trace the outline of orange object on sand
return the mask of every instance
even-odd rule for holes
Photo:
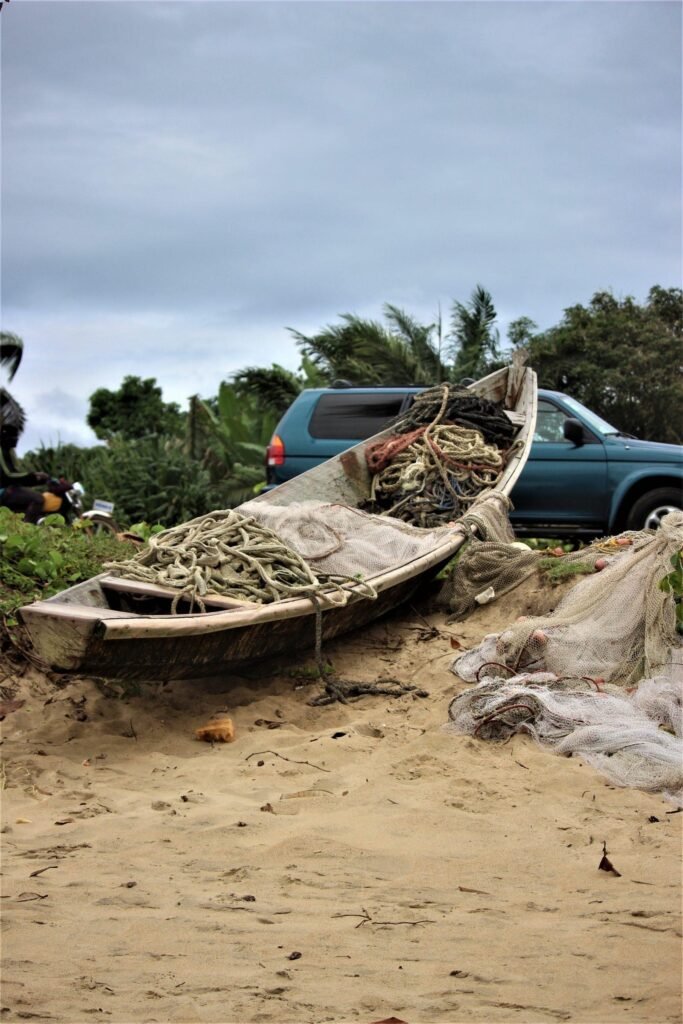
[[[199,740],[203,740],[207,742],[232,742],[235,737],[233,721],[229,717],[224,717],[210,722],[206,725],[195,730],[195,738]]]

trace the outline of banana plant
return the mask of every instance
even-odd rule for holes
[[[188,426],[188,446],[193,455],[208,472],[211,481],[224,487],[226,493],[234,502],[247,498],[264,479],[264,455],[275,425],[276,417],[273,412],[260,406],[256,398],[249,393],[238,393],[236,385],[223,381],[220,386],[216,399],[207,401],[195,396],[191,402]]]

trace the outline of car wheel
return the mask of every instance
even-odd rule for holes
[[[626,526],[631,530],[654,529],[658,528],[663,517],[670,512],[683,510],[683,495],[679,489],[672,488],[660,488],[646,493],[634,503],[628,515]]]

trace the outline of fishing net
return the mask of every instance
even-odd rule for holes
[[[453,535],[453,528],[420,529],[398,520],[373,515],[345,505],[309,501],[293,503],[287,506],[277,506],[264,502],[246,502],[239,510],[275,533],[284,544],[296,551],[316,573],[369,578],[406,564],[430,552]]]
[[[365,454],[371,477],[370,498],[364,508],[425,528],[439,525],[460,517],[483,491],[495,487],[501,476],[514,443],[516,428],[501,406],[475,395],[466,388],[443,384],[417,395],[412,406],[395,424],[393,433],[367,446]]]
[[[438,605],[451,613],[447,621],[451,622],[463,618],[479,604],[489,603],[517,586],[537,569],[540,554],[515,541],[508,515],[511,505],[507,497],[495,491],[478,499],[459,521],[472,535],[446,579],[438,597]]]
[[[528,619],[514,624],[500,636],[497,647],[498,659],[511,668],[525,667],[544,668],[559,675],[597,676],[624,686],[634,685],[644,678],[667,673],[675,653],[680,651],[676,629],[675,599],[659,587],[660,580],[671,570],[671,557],[683,547],[683,513],[673,512],[663,518],[660,529],[655,532],[643,531],[630,546],[615,548],[602,570],[583,579],[562,600],[552,615]]]
[[[683,805],[683,743],[681,739],[681,687],[665,677],[654,677],[643,682],[633,696],[616,687],[595,688],[588,680],[558,678],[552,673],[538,672],[517,675],[507,680],[494,677],[485,678],[475,687],[454,698],[449,707],[449,729],[487,739],[504,740],[515,733],[526,733],[563,756],[579,755],[616,785],[663,792],[679,805]]]
[[[682,703],[683,685],[683,641],[676,631],[675,595],[658,586],[671,567],[671,557],[683,547],[683,513],[669,513],[658,531],[629,536],[631,543],[608,546],[609,560],[605,568],[578,583],[551,615],[520,620],[500,634],[488,634],[477,648],[456,657],[451,670],[463,680],[478,684],[453,700],[448,713],[455,730],[487,738],[504,739],[513,732],[526,731],[562,754],[578,753],[620,785],[667,792],[680,802],[683,782]]]
[[[597,677],[625,686],[634,685],[646,677],[669,673],[673,665],[681,662],[681,643],[676,631],[675,597],[660,588],[659,583],[670,570],[671,557],[683,547],[683,513],[674,512],[663,518],[659,531],[643,531],[630,546],[615,546],[603,570],[581,580],[563,599],[552,614],[519,620],[497,637],[492,658],[512,671],[544,669],[556,674]],[[490,641],[487,645],[487,658],[490,653]]]

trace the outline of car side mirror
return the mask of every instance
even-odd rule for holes
[[[583,426],[580,421],[574,418],[568,418],[564,421],[563,428],[563,434],[564,438],[572,443],[577,447],[583,446],[584,442],[584,431]]]

